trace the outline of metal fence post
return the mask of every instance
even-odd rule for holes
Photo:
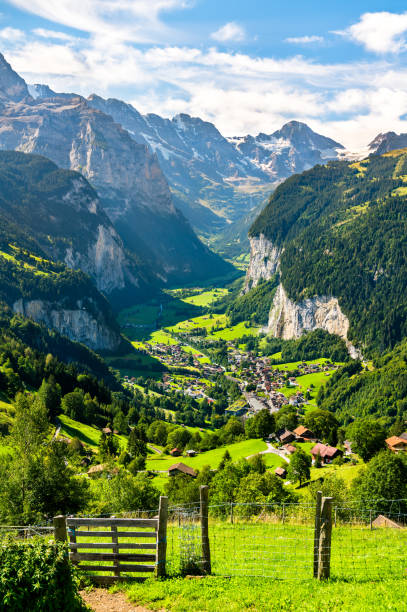
[[[167,539],[168,502],[168,497],[164,496],[160,496],[158,517],[157,540],[156,565],[156,577],[162,577],[166,575],[166,561]]]
[[[54,538],[56,542],[67,542],[66,515],[58,515],[53,518],[54,534]]]
[[[332,497],[324,497],[322,500],[320,526],[319,549],[318,578],[320,580],[324,580],[330,577],[331,540],[332,530]]]
[[[200,507],[201,529],[202,557],[203,564],[202,562],[203,571],[207,574],[211,574],[211,567],[210,546],[209,537],[208,514],[208,510],[209,502],[208,504],[209,488],[205,485],[200,486]]]
[[[319,557],[319,540],[320,536],[321,514],[321,510],[322,492],[318,490],[316,497],[315,517],[314,540],[314,545],[313,568],[313,574],[316,579],[318,577]]]

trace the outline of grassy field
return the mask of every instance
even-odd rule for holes
[[[95,427],[81,423],[70,418],[65,415],[60,415],[58,418],[61,424],[60,436],[70,438],[77,437],[85,444],[93,448],[97,447],[100,439],[101,431]],[[125,436],[117,435],[119,441],[122,448],[126,447],[127,443],[127,439]]]
[[[158,582],[151,579],[143,584],[124,585],[115,588],[125,590],[127,595],[135,604],[148,606],[150,610],[166,610],[172,612],[218,612],[223,609],[232,612],[240,612],[245,609],[254,612],[285,612],[289,611],[302,612],[369,612],[402,611],[406,585],[405,579],[389,579],[382,582],[357,583],[331,580],[325,583],[319,583],[315,581],[303,582],[294,585],[262,578],[237,577],[231,578],[207,577],[199,580],[178,578]]]
[[[200,469],[205,465],[210,465],[213,469],[217,468],[226,450],[228,450],[231,456],[233,461],[255,454],[261,451],[266,450],[267,446],[263,440],[258,439],[256,440],[247,440],[209,451],[200,454],[195,457],[172,457],[164,456],[161,458],[147,459],[147,469],[161,471],[166,470],[175,463],[181,462],[196,469]]]
[[[208,306],[228,293],[228,290],[223,288],[216,288],[211,290],[188,297],[184,298],[181,298],[181,300],[189,304],[204,307]]]

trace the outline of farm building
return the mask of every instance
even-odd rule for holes
[[[312,431],[302,425],[300,425],[296,429],[295,428],[293,433],[295,434],[297,438],[302,438],[305,440],[311,440],[316,439],[316,438]]]
[[[170,455],[173,456],[180,456],[182,455],[182,451],[179,449],[175,447],[170,451]]]
[[[170,476],[174,476],[178,474],[184,474],[190,476],[194,478],[197,476],[197,472],[190,467],[180,462],[171,466],[168,470],[169,477]]]
[[[311,453],[314,459],[314,461],[319,454],[324,464],[328,464],[332,462],[335,458],[340,456],[344,453],[337,448],[322,443],[318,443],[311,449]]]
[[[186,451],[186,455],[189,457],[193,457],[197,455],[197,451],[193,449],[190,449]]]
[[[286,443],[293,442],[291,441],[295,440],[295,434],[292,432],[288,430],[284,430],[284,432],[283,432],[279,435],[278,436],[281,442]]]
[[[407,452],[407,433],[396,436],[392,436],[385,440],[387,446],[389,450],[395,453],[403,452]],[[406,436],[405,438],[402,436]]]
[[[281,478],[285,478],[287,474],[287,472],[284,468],[280,467],[277,467],[274,473]]]

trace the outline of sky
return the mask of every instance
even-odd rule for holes
[[[363,150],[378,133],[388,131],[407,132],[407,6],[405,1],[292,0],[0,0],[0,51],[28,83],[46,83],[54,90],[121,98],[142,112],[171,117],[178,113],[188,113],[214,123],[225,136],[273,132],[292,119],[306,122],[311,128],[338,141],[354,152]]]

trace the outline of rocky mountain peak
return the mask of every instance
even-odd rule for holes
[[[398,134],[392,131],[385,133],[380,133],[374,140],[369,143],[369,152],[375,154],[382,154],[392,150],[399,149],[407,147],[407,133]]]
[[[21,101],[25,98],[30,96],[27,86],[24,80],[14,71],[4,57],[0,52],[0,99],[3,100],[17,102]]]

